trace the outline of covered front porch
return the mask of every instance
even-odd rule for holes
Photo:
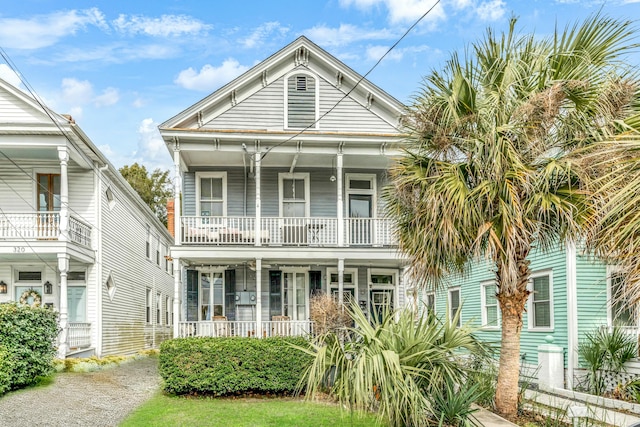
[[[393,256],[375,260],[375,254],[370,254],[367,261],[346,258],[328,259],[317,253],[313,254],[298,253],[299,258],[309,254],[313,259],[307,260],[296,258],[283,248],[280,252],[287,253],[288,257],[280,258],[277,251],[272,251],[273,258],[260,258],[237,260],[227,259],[228,264],[214,264],[213,260],[219,262],[225,258],[200,259],[192,253],[192,258],[173,259],[176,267],[176,292],[175,301],[181,301],[174,309],[174,337],[191,337],[195,336],[264,338],[276,336],[305,336],[314,334],[314,322],[310,315],[313,296],[319,294],[331,294],[340,303],[355,301],[370,318],[380,316],[384,309],[400,308],[406,304],[404,280],[404,265]]]

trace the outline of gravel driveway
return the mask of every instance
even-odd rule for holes
[[[154,394],[160,386],[156,357],[145,357],[116,367],[89,373],[60,373],[55,375],[53,383],[46,386],[12,392],[0,398],[0,426],[6,427],[39,426],[63,427],[80,426],[85,427],[116,426],[134,409]]]

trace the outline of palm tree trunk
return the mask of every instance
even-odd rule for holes
[[[530,250],[526,249],[519,254],[516,264],[518,269],[517,282],[515,287],[510,288],[500,280],[505,279],[506,275],[500,274],[500,266],[498,276],[499,290],[497,296],[500,306],[502,318],[502,334],[496,394],[495,398],[496,410],[505,417],[513,419],[517,415],[519,394],[520,354],[520,339],[523,322],[522,317],[528,297],[530,293],[527,288],[530,273],[529,262],[526,257]]]

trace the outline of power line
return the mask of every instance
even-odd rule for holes
[[[367,72],[355,83],[353,87],[340,98],[331,108],[321,115],[313,122],[306,127],[290,137],[270,147],[261,155],[260,160],[263,160],[273,149],[281,146],[286,143],[291,141],[301,135],[309,129],[314,127],[318,122],[329,114],[358,87],[361,82],[365,80],[368,75],[371,74],[389,53],[418,25],[440,2],[440,0],[436,0],[436,2],[422,15],[414,22],[392,46],[387,49],[387,50]]]

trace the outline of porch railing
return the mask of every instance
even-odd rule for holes
[[[179,324],[179,338],[192,337],[248,337],[261,338],[277,336],[305,336],[313,333],[313,323],[310,321],[289,321],[263,321],[261,331],[256,331],[256,321],[181,321]]]
[[[91,247],[91,226],[80,220],[70,215],[69,222],[69,240],[86,247]]]
[[[316,246],[339,247],[339,234],[338,219],[333,217],[262,217],[260,223],[260,230],[257,237],[262,245],[285,246]],[[251,245],[256,245],[255,217],[218,217],[182,216],[182,244]],[[343,246],[392,246],[396,245],[392,232],[392,221],[385,218],[345,218],[343,224]]]
[[[91,346],[91,323],[77,322],[70,322],[68,325],[68,332],[67,337],[68,345],[70,349],[86,348]]]
[[[52,212],[29,212],[7,213],[0,215],[0,239],[17,239],[21,240],[28,239],[57,240],[60,235],[60,216],[59,212]],[[91,226],[80,220],[70,215],[69,222],[69,239],[73,242],[87,247],[91,247]]]

